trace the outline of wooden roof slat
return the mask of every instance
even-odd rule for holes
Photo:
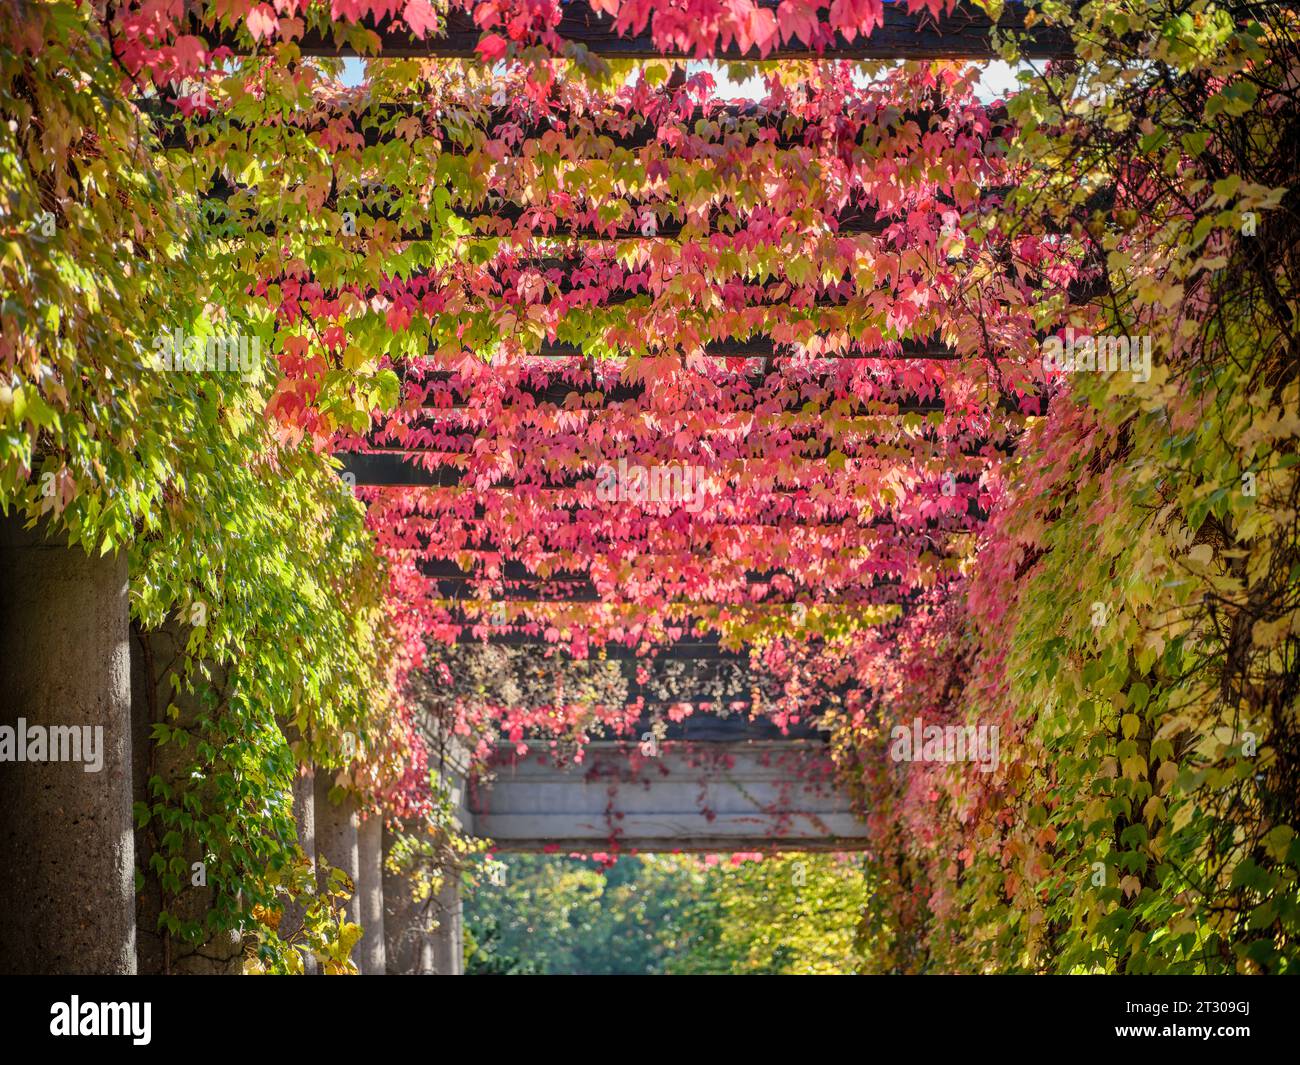
[[[990,39],[991,21],[985,13],[968,3],[960,3],[953,12],[935,17],[923,11],[911,15],[901,3],[886,3],[883,12],[883,25],[851,41],[836,33],[820,51],[797,39],[775,46],[764,59],[998,59]],[[583,46],[590,53],[617,59],[700,58],[696,50],[672,46],[660,50],[648,32],[624,36],[615,32],[613,18],[593,10],[585,0],[567,0],[557,31],[564,41]],[[472,58],[483,33],[466,11],[448,11],[442,36],[418,39],[405,28],[388,23],[368,25],[378,34],[381,57]],[[1067,31],[1040,22],[1028,29],[1021,56],[1034,59],[1064,58],[1073,54],[1072,39]],[[309,56],[357,55],[355,48],[311,28],[297,41],[302,54]],[[206,32],[198,30],[212,45],[230,47],[237,55],[255,52],[247,36],[224,31]],[[1026,8],[1009,2],[997,24],[1001,30],[1024,31]],[[757,48],[744,53],[733,44],[712,54],[719,59],[760,59]],[[775,0],[763,0],[763,6],[775,7]]]
[[[458,646],[486,645],[542,649],[551,648],[563,659],[571,661],[598,661],[602,659],[616,661],[706,661],[749,663],[749,652],[723,648],[716,633],[689,636],[667,644],[654,644],[654,655],[646,653],[639,648],[621,644],[590,645],[587,659],[578,659],[570,654],[568,645],[548,641],[541,635],[511,630],[491,632],[484,638],[475,638],[466,632],[458,642]],[[468,623],[462,619],[456,623],[464,625]]]
[[[442,463],[428,469],[407,460],[420,452],[387,451],[382,452],[341,452],[334,455],[343,461],[344,474],[354,477],[356,486],[447,488],[473,487],[467,483],[467,470]],[[594,470],[590,472],[564,472],[559,480],[551,479],[544,483],[536,483],[531,480],[517,481],[512,478],[503,478],[478,490],[504,490],[524,486],[534,486],[541,490],[556,490],[573,488],[596,479],[597,475]],[[793,493],[813,487],[791,482],[788,487],[772,488],[771,491]],[[965,478],[958,476],[956,481],[963,482]]]
[[[461,119],[477,118],[475,125],[490,140],[508,134],[524,142],[540,138],[553,130],[570,130],[579,122],[588,134],[608,140],[614,149],[635,151],[656,143],[661,126],[685,127],[716,143],[759,134],[777,150],[785,151],[816,144],[828,138],[841,145],[845,142],[837,118],[822,123],[783,110],[765,111],[758,102],[726,103],[708,109],[697,106],[684,115],[675,109],[665,112],[661,123],[634,112],[595,112],[577,116],[560,107],[539,118],[523,117],[504,107],[489,107],[477,112],[465,107]],[[287,131],[318,132],[330,122],[349,118],[366,146],[372,147],[397,138],[387,127],[400,118],[426,116],[430,108],[423,102],[368,101],[365,107],[315,111],[289,122],[277,115],[272,119]],[[245,131],[248,123],[217,110],[196,116],[188,127],[182,122],[183,112],[174,100],[163,97],[136,98],[135,105],[152,120],[164,150],[195,148],[203,142],[197,134],[228,130]],[[908,111],[882,104],[871,114],[848,114],[844,116],[861,123],[852,143],[863,144],[872,129],[895,130],[913,123],[923,132],[948,119],[952,110],[942,105],[923,111]],[[458,120],[455,131],[440,128],[436,118],[427,129],[428,135],[441,137],[444,154],[464,155],[470,150],[457,135],[467,124]],[[1008,122],[1005,107],[995,105],[984,110],[990,124],[989,139],[1005,134]],[[609,125],[624,126],[621,131],[610,130]]]

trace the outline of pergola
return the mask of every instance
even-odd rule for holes
[[[728,612],[771,622],[807,609],[874,622],[933,599],[971,556],[1001,472],[1025,418],[1044,411],[1046,396],[1034,360],[1038,335],[1028,315],[993,343],[978,343],[970,310],[936,316],[915,329],[861,330],[892,296],[839,262],[804,284],[764,270],[716,285],[692,263],[692,251],[738,235],[778,244],[792,229],[767,228],[762,206],[718,203],[703,210],[628,195],[617,212],[575,200],[529,202],[506,182],[448,210],[469,244],[500,239],[489,253],[392,281],[383,297],[456,308],[448,321],[509,312],[539,327],[484,360],[436,369],[453,344],[431,336],[425,362],[402,368],[402,404],[393,419],[340,448],[344,475],[367,502],[394,565],[411,567],[438,625],[464,654],[485,643],[534,649],[527,662],[582,633],[580,657],[616,658],[643,668],[665,659],[750,661],[745,639],[716,642]],[[807,792],[768,794],[732,834],[674,807],[665,783],[646,783],[666,810],[612,818],[602,770],[565,768],[542,753],[500,771],[495,801],[480,794],[471,817],[506,847],[577,846],[582,839],[632,847],[854,847],[862,841],[847,808],[833,803],[799,831],[774,822],[799,820]],[[960,198],[940,180],[924,189],[924,210],[973,227],[995,212],[1007,190],[995,146],[1009,131],[1005,112],[931,94],[924,109],[866,109],[850,130],[758,104],[672,101],[679,79],[647,100],[715,150],[686,154],[707,172],[721,151],[796,153],[812,144],[850,152],[905,130],[976,139],[988,171]],[[491,102],[474,127],[523,149],[577,122],[583,131],[558,150],[579,176],[585,161],[638,160],[665,152],[664,126],[618,106],[583,116],[565,108],[542,117]],[[993,54],[985,16],[965,9],[934,19],[889,5],[884,29],[851,44],[838,37],[823,50],[783,44],[773,54],[783,58],[986,58]],[[851,245],[850,258],[917,255],[913,268],[942,266],[946,252],[917,240],[903,207],[844,194],[804,200],[797,233]],[[718,482],[703,505],[601,499],[599,478],[619,462],[667,466],[698,461],[704,453]],[[398,242],[427,239],[435,229],[394,207],[392,192],[370,186],[356,201],[334,187],[326,207],[353,205],[358,238],[391,222]],[[646,36],[626,38],[581,4],[567,4],[557,33],[597,54],[628,57],[660,54]],[[382,55],[458,56],[472,53],[480,35],[452,18],[446,36],[417,41],[380,26]],[[420,118],[414,108],[354,109],[345,119],[369,149],[392,142],[378,126]],[[656,344],[636,327],[692,306],[703,308],[693,342]],[[826,693],[797,696],[796,722],[851,703],[853,686],[840,671]],[[670,616],[675,636],[609,623],[631,610]],[[328,306],[347,289],[302,277],[301,306]],[[1065,55],[1063,37],[1040,27],[1021,54],[1045,58]],[[803,535],[804,557],[763,558],[763,540]],[[870,492],[861,470],[894,470],[896,492]],[[668,704],[645,701],[632,677],[630,696],[643,710],[631,738]],[[332,54],[348,47],[308,33],[304,53]],[[1090,295],[1071,275],[1056,294],[1068,302]],[[685,447],[674,443],[674,420],[701,427]],[[676,700],[706,711],[719,703],[693,699],[689,679]],[[752,758],[746,738],[732,738],[719,751]],[[669,389],[650,370],[658,361],[672,366]],[[726,542],[746,545],[743,559],[717,551]],[[823,640],[803,638],[805,652],[819,653]],[[976,249],[961,261],[970,270],[985,252]],[[790,752],[808,746],[785,731]],[[1021,27],[1013,6],[1005,25]]]
[[[776,957],[876,972],[1285,974],[1300,966],[1300,476],[1299,314],[1300,10],[1249,0],[6,0],[0,42],[0,684],[0,970],[14,973],[459,972],[461,884],[523,911],[560,881],[602,888],[592,867],[490,859],[490,849],[582,855],[610,872],[607,888],[689,882],[703,902],[662,938],[767,951],[789,916],[802,925]],[[620,853],[733,850],[734,866]],[[815,881],[783,877],[807,850]],[[511,967],[511,945],[471,968]]]
[[[777,31],[777,4],[751,4],[761,35],[728,25],[694,38],[660,11],[620,19],[575,0],[508,39],[456,9],[435,27],[413,21],[427,3],[372,23],[204,25],[197,10],[182,41],[293,66],[303,57],[523,59],[520,66],[459,81],[449,65],[432,65],[405,99],[378,73],[369,89],[307,84],[299,113],[263,113],[256,92],[225,95],[220,67],[170,58],[176,75],[206,71],[171,100],[143,100],[165,150],[189,168],[204,227],[227,243],[228,290],[276,333],[281,379],[268,414],[333,453],[364,505],[427,670],[497,648],[544,670],[554,663],[616,662],[629,696],[611,703],[556,700],[521,724],[500,706],[502,734],[521,729],[539,745],[525,765],[498,771],[504,812],[479,795],[464,810],[510,846],[857,848],[865,837],[844,796],[803,786],[806,768],[772,771],[769,748],[797,753],[826,777],[821,729],[862,704],[854,663],[868,635],[914,610],[932,610],[973,559],[1023,427],[1046,408],[1048,385],[1036,352],[1052,313],[1088,296],[1087,265],[1065,238],[1070,221],[1045,216],[1034,232],[1007,231],[999,209],[1016,182],[1004,154],[1012,117],[974,97],[970,78],[899,67],[866,84],[831,66],[804,86],[770,83],[763,102],[720,100],[701,74],[598,84],[554,82],[546,54],[572,60],[758,56],[778,60],[991,59],[997,33],[1019,33],[1022,57],[1066,57],[1069,38],[1008,3],[997,26],[970,5],[887,3],[874,30],[812,19]],[[664,738],[673,760],[713,745],[711,779],[723,787],[727,758],[743,757],[761,817],[740,806],[715,826],[716,812],[683,798],[681,775],[651,787],[624,831],[560,800],[592,783],[552,756],[571,741],[606,743],[602,760],[630,755],[642,731],[677,723],[682,705],[764,722]],[[315,796],[316,851],[357,879],[364,970],[385,967],[379,836],[357,829],[356,807],[327,802]],[[699,699],[691,668],[734,667],[749,698]],[[664,496],[626,479],[632,468],[678,475]],[[320,417],[316,399],[341,382],[356,404]],[[664,663],[685,663],[669,696],[645,696]],[[465,768],[462,750],[442,762],[446,779]]]
[[[664,84],[532,104],[518,83],[445,99],[431,113],[413,101],[343,98],[290,122],[331,164],[318,209],[341,227],[319,235],[358,256],[399,254],[399,268],[360,281],[347,270],[295,269],[268,298],[282,321],[344,323],[378,307],[394,331],[428,319],[398,361],[399,404],[362,434],[334,438],[344,477],[367,505],[382,548],[425,618],[432,654],[452,667],[487,646],[513,648],[515,671],[614,659],[628,680],[626,700],[545,714],[527,715],[536,749],[521,760],[509,741],[494,754],[496,786],[465,785],[464,821],[510,848],[854,848],[865,834],[842,798],[817,799],[806,778],[818,741],[808,723],[854,707],[853,632],[934,604],[971,559],[1024,421],[1046,409],[1034,303],[1083,301],[1092,293],[1066,254],[1051,251],[1053,270],[1015,270],[1018,235],[997,230],[996,214],[1014,179],[1001,156],[1012,122],[1003,109],[935,84],[897,107],[866,91],[835,102],[736,103],[712,98],[680,71]],[[964,6],[939,14],[887,4],[882,27],[851,40],[838,33],[778,43],[768,57],[784,59],[988,59],[995,54],[987,15]],[[726,729],[701,742],[667,741],[717,789],[739,774],[739,806],[719,826],[691,772],[639,774],[637,739],[685,703],[700,713],[779,714],[783,726],[765,740]],[[577,2],[565,4],[545,46],[621,59],[693,55]],[[420,37],[391,22],[375,24],[381,58],[492,55],[488,35],[453,11],[439,34]],[[206,185],[213,216],[274,245],[286,227],[264,194],[214,168]],[[648,699],[639,679],[668,662],[722,662],[745,673],[755,696],[739,702],[700,700],[688,665],[669,699]],[[459,166],[447,199],[413,197],[374,164],[420,148],[428,136]],[[708,489],[664,499],[601,494],[602,480],[630,467],[703,470]],[[772,692],[761,659],[771,644],[791,646],[826,680]],[[241,133],[247,118],[200,112],[166,137],[181,152]],[[1069,39],[1041,23],[1022,39],[1023,57],[1061,58]],[[951,278],[914,319],[894,312],[924,273]],[[297,43],[303,55],[348,55],[360,42],[308,29]],[[876,154],[898,175],[918,156],[917,172],[874,188],[865,160]],[[409,254],[451,229],[457,234],[449,259]],[[753,192],[793,172],[800,189],[774,201]],[[567,766],[574,736],[596,741],[585,766]],[[804,759],[772,776],[767,747]],[[960,144],[978,169],[959,173],[945,154]],[[1023,11],[1009,4],[998,31],[1023,31]],[[800,628],[810,609],[843,638]],[[1060,219],[1044,218],[1042,234],[1069,232]],[[695,182],[718,192],[700,198],[681,193]],[[454,756],[443,771],[453,779],[465,763]],[[965,292],[958,274],[982,279]],[[735,40],[713,54],[738,56]]]

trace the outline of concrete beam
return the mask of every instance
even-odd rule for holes
[[[131,718],[127,559],[124,552],[103,556],[45,539],[42,531],[28,532],[14,514],[0,519],[0,763],[0,972],[11,974],[133,974],[137,969],[132,821]],[[51,760],[51,728],[75,729],[81,757]],[[58,733],[61,755],[75,755],[71,731]],[[94,746],[94,759],[81,741],[88,738]]]
[[[475,831],[502,850],[539,851],[549,848],[585,850],[614,848],[645,851],[852,850],[867,846],[866,828],[834,786],[826,745],[814,740],[755,740],[736,743],[667,743],[655,757],[644,757],[635,744],[601,741],[588,746],[582,765],[559,766],[547,752],[533,750],[518,759],[503,751],[490,785],[476,787],[470,796]]]

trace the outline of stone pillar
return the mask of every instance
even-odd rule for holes
[[[308,859],[316,866],[315,778],[314,772],[310,766],[300,766],[294,778],[293,787],[293,808],[299,843]],[[289,903],[285,908],[281,921],[281,929],[284,934],[291,935],[295,929],[300,927],[304,919],[304,907],[297,903]],[[319,965],[314,955],[307,953],[304,958],[304,975],[315,975],[319,973]]]
[[[456,870],[444,873],[441,887],[436,900],[436,912],[438,926],[434,933],[434,970],[437,975],[462,975],[463,969],[462,905],[460,887],[460,872]]]
[[[0,972],[10,974],[130,974],[135,972],[134,858],[132,828],[127,562],[125,552],[104,556],[44,538],[40,529],[28,533],[13,514],[0,518],[0,759]]]
[[[319,881],[323,891],[327,886],[327,877],[320,863],[328,863],[329,867],[343,870],[352,881],[354,892],[346,907],[347,920],[360,924],[356,887],[360,878],[357,803],[350,795],[338,803],[330,801],[329,794],[334,776],[331,771],[322,771],[315,776],[315,811],[316,847]]]
[[[358,911],[363,929],[363,936],[357,947],[357,961],[360,972],[365,975],[384,975],[386,970],[385,960],[384,904],[383,891],[383,817],[378,814],[372,814],[360,822],[358,831],[359,875],[357,886]]]
[[[384,864],[383,871],[383,897],[385,909],[384,927],[385,931],[387,973],[394,975],[430,975],[435,972],[433,935],[429,932],[435,900],[427,899],[417,902],[413,897],[411,876],[408,871],[392,871],[387,860],[397,838],[385,828],[383,835]]]
[[[208,677],[194,676],[194,693],[173,687],[172,679],[186,667],[185,646],[192,628],[183,621],[170,620],[157,629],[145,631],[132,626],[131,679],[134,785],[135,800],[152,806],[159,801],[147,784],[156,775],[173,791],[172,805],[180,809],[182,792],[196,792],[210,811],[216,809],[222,800],[215,788],[216,766],[203,766],[211,771],[200,780],[191,779],[200,727],[203,718],[220,713],[227,681],[225,669],[211,666]],[[242,969],[242,941],[237,931],[215,932],[197,944],[159,930],[159,913],[164,909],[183,920],[206,924],[216,899],[215,888],[207,881],[206,852],[198,836],[187,836],[182,847],[185,866],[178,891],[164,898],[163,885],[149,863],[160,835],[169,830],[156,819],[135,831],[136,860],[144,881],[136,900],[138,971],[143,974],[190,975],[237,975]],[[153,743],[152,725],[162,722],[191,733],[190,742]],[[168,715],[168,706],[176,707],[176,717]],[[214,706],[210,695],[215,688],[218,701]]]

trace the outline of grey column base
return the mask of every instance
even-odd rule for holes
[[[318,770],[315,776],[315,801],[316,845],[318,864],[318,881],[322,890],[328,889],[328,879],[323,863],[327,863],[330,868],[343,870],[353,883],[353,895],[346,905],[345,912],[348,921],[360,924],[359,901],[356,889],[360,876],[357,803],[350,797],[337,804],[330,801],[328,796],[335,774],[327,770]]]
[[[439,923],[434,935],[434,966],[436,975],[463,975],[463,960],[462,907],[459,871],[444,873],[441,889],[437,896],[437,918]]]
[[[389,975],[434,975],[435,969],[433,925],[434,921],[435,899],[427,899],[417,902],[413,897],[410,875],[405,871],[393,871],[387,862],[397,838],[385,828],[383,835],[384,863],[383,874],[383,896],[385,911],[386,964]]]
[[[99,557],[22,529],[22,523],[12,515],[0,518],[0,721],[10,744],[0,770],[0,972],[14,974],[132,974],[137,969],[132,823],[127,559],[124,552]],[[103,768],[87,773],[84,749],[79,760],[16,762],[20,719],[30,740],[33,728],[81,726],[76,740],[98,736]],[[60,732],[65,756],[77,755],[70,733]]]
[[[362,975],[382,975],[386,973],[385,952],[383,877],[383,824],[381,816],[373,814],[360,822],[358,831],[359,875],[357,886],[358,910],[363,930],[363,936],[357,947],[357,963]]]
[[[171,620],[149,632],[132,627],[131,672],[135,799],[141,802],[154,803],[147,781],[155,774],[174,789],[196,788],[205,803],[216,804],[220,799],[208,781],[191,781],[194,747],[173,742],[155,746],[151,737],[153,723],[161,722],[193,732],[210,709],[204,705],[201,692],[176,691],[171,682],[175,671],[182,668],[190,627],[181,621]],[[207,859],[198,836],[187,838],[183,849],[187,867],[179,893],[164,902],[161,884],[150,868],[150,859],[159,825],[153,823],[135,832],[137,863],[145,879],[136,901],[138,928],[138,971],[143,974],[188,975],[238,975],[243,969],[243,944],[238,931],[217,932],[195,944],[159,929],[159,914],[164,909],[181,920],[206,925],[216,897],[212,885],[193,882],[195,865]],[[211,683],[221,693],[227,683],[224,669],[214,668]],[[179,713],[173,718],[167,716],[168,705],[174,705]]]
[[[308,859],[316,866],[315,775],[311,767],[300,767],[293,784],[293,807],[299,843]],[[300,927],[304,918],[304,907],[296,902],[286,905],[281,921],[281,930],[288,934]],[[304,975],[318,975],[319,965],[314,955],[306,953],[303,959]]]

